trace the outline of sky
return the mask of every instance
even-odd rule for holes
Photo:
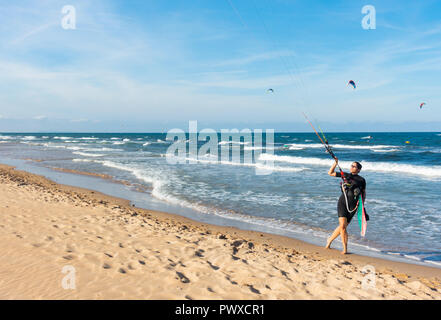
[[[441,131],[441,1],[310,1],[280,0],[169,0],[106,0],[82,1],[66,0],[10,1],[0,0],[0,132],[68,132],[160,132],[174,128],[187,129],[189,120],[197,120],[200,128],[274,129],[278,131],[310,131],[302,113],[319,122],[324,131]],[[366,4],[375,8],[375,29],[363,29],[362,21],[367,14],[361,10]],[[62,10],[67,4],[75,8],[75,29],[65,29],[67,12]],[[358,86],[355,90],[347,83],[353,79]],[[422,109],[418,108],[421,102],[427,103]]]

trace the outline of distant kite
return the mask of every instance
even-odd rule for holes
[[[270,88],[270,89],[267,90],[267,93],[274,93],[274,90]]]
[[[422,109],[422,107],[427,103],[424,102],[420,104],[420,109]]]
[[[348,83],[348,85],[354,86],[352,87],[355,89],[356,89],[356,85],[354,81],[352,80],[351,79]]]

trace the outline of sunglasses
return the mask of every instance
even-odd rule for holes
[[[352,168],[354,168],[358,169],[357,165],[351,165]]]

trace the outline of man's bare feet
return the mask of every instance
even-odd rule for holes
[[[330,249],[330,248],[332,241],[330,242],[328,238],[327,243],[325,247],[325,249]]]
[[[347,251],[345,250],[340,253],[343,255],[347,254]]]

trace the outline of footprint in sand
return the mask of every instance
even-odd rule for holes
[[[182,283],[189,283],[190,281],[183,273],[176,271],[176,273],[178,277]]]
[[[239,284],[235,281],[231,280],[230,276],[227,275],[225,278],[232,284],[235,285]]]
[[[260,294],[260,291],[254,288],[253,285],[247,285],[250,289],[250,291],[256,294]]]
[[[203,252],[205,251],[202,249],[200,249],[195,252],[195,256],[200,257],[204,257]]]
[[[207,262],[212,269],[214,270],[218,270],[220,267],[214,265],[209,261],[207,261]]]

